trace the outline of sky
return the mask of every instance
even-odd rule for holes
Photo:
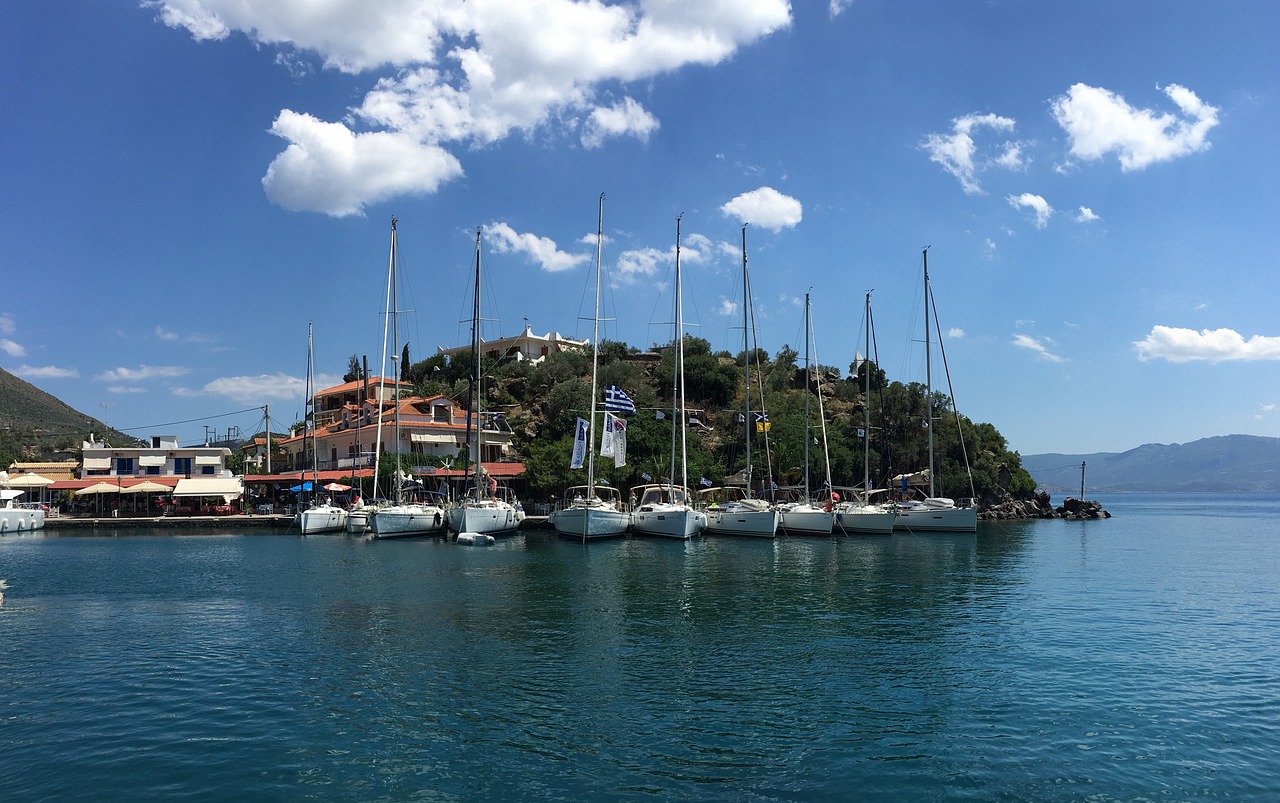
[[[741,349],[743,225],[761,348],[804,350],[804,295],[810,294],[816,361],[846,370],[862,348],[864,295],[872,291],[877,358],[893,380],[924,381],[921,261],[925,247],[955,401],[968,418],[994,424],[1019,453],[1089,453],[1230,434],[1280,435],[1280,280],[1270,264],[1280,250],[1279,66],[1274,49],[1280,6],[1268,0],[1158,1],[762,0],[145,0],[17,0],[0,4],[0,367],[129,435],[177,434],[184,446],[236,427],[246,436],[261,429],[265,405],[278,429],[302,415],[311,325],[318,387],[338,381],[353,353],[381,365],[391,218],[398,217],[399,329],[414,361],[468,341],[476,230],[482,231],[482,331],[488,339],[523,331],[590,337],[599,197],[604,200],[604,336],[642,348],[671,339],[676,221],[680,217],[683,316],[691,333],[735,354]]]

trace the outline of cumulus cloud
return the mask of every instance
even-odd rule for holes
[[[852,5],[853,0],[829,0],[828,12],[830,18],[834,18],[840,15]]]
[[[134,386],[121,386],[120,385],[107,387],[107,392],[114,394],[140,394],[148,392],[146,388]]]
[[[265,401],[298,399],[306,394],[305,379],[281,373],[250,376],[235,376],[218,378],[206,384],[202,389],[205,394],[223,396],[243,404],[256,404]],[[316,386],[323,387],[340,384],[340,377],[316,377]]]
[[[740,307],[739,303],[722,296],[716,313],[725,316],[734,316],[738,314]]]
[[[10,357],[19,358],[26,356],[26,350],[22,345],[8,338],[0,338],[0,351],[2,351]]]
[[[403,195],[418,195],[434,191],[440,184],[462,174],[461,164],[454,156],[438,146],[421,143],[403,133],[385,131],[356,133],[342,123],[326,123],[310,115],[283,110],[274,122],[271,131],[291,144],[270,163],[262,183],[268,198],[281,207],[294,211],[315,211],[338,217],[360,214],[367,205]]]
[[[801,222],[803,213],[802,204],[796,199],[767,186],[762,187],[739,195],[722,205],[721,212],[726,216],[735,218],[745,223],[762,227],[777,232],[784,228],[793,228]]]
[[[1152,164],[1170,160],[1208,149],[1210,145],[1206,135],[1218,124],[1218,109],[1201,101],[1193,91],[1173,83],[1163,90],[1179,109],[1178,114],[1131,107],[1122,96],[1107,90],[1078,83],[1052,102],[1052,115],[1069,137],[1071,155],[1084,160],[1098,160],[1114,152],[1124,171],[1143,169]]]
[[[1024,334],[1016,334],[1011,342],[1015,346],[1029,350],[1037,354],[1039,358],[1053,362],[1065,362],[1066,358],[1048,351],[1052,341],[1046,338],[1042,341]]]
[[[13,371],[15,375],[26,378],[45,379],[79,378],[78,369],[58,366],[37,366],[23,365]]]
[[[395,74],[379,80],[342,122],[324,122],[304,113],[284,109],[271,130],[291,143],[273,162],[262,182],[272,201],[288,209],[319,211],[336,216],[355,214],[371,203],[393,197],[434,192],[440,183],[461,176],[461,166],[449,150],[494,143],[515,132],[529,133],[553,123],[556,131],[576,132],[585,147],[598,147],[612,135],[648,136],[660,122],[631,97],[609,106],[598,99],[601,89],[640,83],[691,65],[715,65],[733,56],[738,50],[791,24],[789,0],[719,0],[698,3],[578,0],[486,0],[385,0],[371,5],[363,0],[308,2],[221,0],[150,0],[164,24],[188,30],[197,40],[222,39],[238,31],[257,44],[279,48],[290,65],[304,57],[318,58],[325,67],[359,75],[376,69]]]
[[[158,325],[155,328],[155,334],[160,340],[167,341],[175,341],[179,338],[176,333],[169,331]]]
[[[1164,359],[1169,362],[1180,363],[1199,361],[1217,362],[1228,361],[1249,361],[1280,360],[1280,337],[1252,336],[1247,340],[1236,331],[1224,328],[1213,330],[1196,330],[1155,325],[1145,338],[1134,343],[1140,360]]]
[[[1085,223],[1099,221],[1101,218],[1097,215],[1089,207],[1079,206],[1075,220],[1078,222]]]
[[[622,284],[631,284],[643,278],[653,276],[661,266],[672,262],[674,258],[674,249],[641,248],[623,251],[617,258],[613,274],[617,283]]]
[[[7,313],[0,313],[0,334],[9,335],[16,333],[16,324],[12,316]]]
[[[621,136],[629,134],[643,141],[647,141],[650,134],[659,128],[659,120],[632,98],[628,97],[621,102],[609,107],[598,107],[593,110],[587,120],[581,140],[583,146],[589,149],[601,147],[607,138]]]
[[[998,131],[1012,131],[1015,126],[1013,119],[991,114],[975,114],[954,118],[952,131],[948,134],[933,133],[927,136],[921,147],[929,154],[930,160],[940,165],[959,180],[965,192],[969,194],[980,194],[982,190],[976,175],[991,166],[997,166],[1009,169],[1017,169],[1024,166],[1020,145],[1016,142],[1006,141],[995,146],[994,156],[979,152],[979,146],[974,137],[975,132],[987,129]]]
[[[137,368],[130,368],[122,367],[108,370],[93,378],[98,381],[113,382],[134,382],[160,378],[170,378],[182,376],[188,373],[188,369],[180,366],[158,366],[142,365]]]
[[[1014,208],[1031,210],[1034,214],[1036,228],[1045,229],[1054,210],[1043,197],[1030,193],[1023,193],[1019,195],[1007,195],[1007,200]]]
[[[965,336],[965,332],[962,328],[956,327],[948,328],[947,336],[948,338],[955,339],[963,338]]]
[[[559,250],[555,241],[529,233],[520,233],[504,222],[493,222],[485,229],[484,234],[494,253],[513,253],[524,254],[538,264],[546,272],[559,272],[569,270],[592,259],[589,254],[570,254]]]

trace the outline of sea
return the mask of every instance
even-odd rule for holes
[[[0,537],[0,575],[9,585],[0,608],[0,801],[667,801],[1089,801],[1280,800],[1280,496],[1131,494],[1098,496],[1111,520],[982,523],[977,534],[668,541],[633,537],[584,545],[533,529],[476,549],[441,540],[378,541],[341,535],[303,537],[238,530],[15,534]]]

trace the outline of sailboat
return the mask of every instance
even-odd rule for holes
[[[469,394],[470,401],[467,419],[468,464],[466,471],[470,473],[468,487],[461,498],[447,512],[448,528],[458,534],[494,534],[514,531],[523,517],[522,511],[505,499],[499,497],[496,479],[485,474],[482,462],[483,419],[481,415],[479,382],[481,365],[480,354],[481,290],[481,231],[477,230],[475,257],[475,279],[471,336],[471,349],[472,365]]]
[[[701,532],[707,524],[707,514],[692,507],[687,485],[687,457],[684,376],[684,352],[680,260],[680,220],[678,216],[675,258],[675,326],[672,399],[673,404],[671,462],[667,483],[650,484],[634,488],[631,493],[638,501],[632,512],[632,525],[639,533],[682,539],[687,539]],[[680,456],[680,485],[675,485],[677,428],[679,432]]]
[[[729,497],[706,507],[707,522],[706,529],[709,534],[738,535],[770,538],[775,537],[781,514],[766,501],[752,497],[751,428],[753,420],[750,398],[751,393],[750,378],[750,322],[752,307],[746,246],[746,225],[742,230],[743,331],[744,381],[744,407],[743,422],[746,465],[742,473],[745,483],[740,495]]]
[[[559,535],[583,540],[621,536],[630,524],[630,514],[622,508],[620,491],[610,486],[597,484],[595,480],[595,436],[598,383],[600,301],[603,236],[603,205],[605,196],[601,193],[599,202],[595,294],[595,307],[592,346],[592,372],[590,417],[586,439],[587,485],[570,487],[565,494],[565,507],[550,513],[550,522]]]
[[[391,239],[388,274],[387,307],[384,323],[382,375],[386,376],[386,361],[391,359],[393,382],[394,449],[397,469],[392,503],[367,510],[366,514],[369,528],[375,537],[381,539],[441,534],[445,531],[444,510],[440,506],[404,500],[404,488],[407,478],[402,477],[399,468],[400,420],[400,377],[396,361],[399,355],[398,300],[397,219],[393,217],[391,224]],[[375,489],[380,466],[383,398],[379,393],[378,444],[375,448]],[[391,352],[388,353],[388,327],[391,335]]]
[[[312,481],[307,483],[304,471],[302,485],[304,493],[310,490],[310,505],[298,510],[294,522],[302,535],[345,530],[347,513],[345,509],[332,505],[327,498],[323,498],[318,494],[319,486],[318,458],[316,444],[314,400],[314,368],[312,326],[309,322],[308,333],[308,359],[306,385],[306,404],[307,410],[304,434],[304,453],[310,450],[312,465]]]
[[[934,424],[932,406],[931,343],[931,327],[938,327],[936,305],[930,287],[926,247],[923,251],[923,266],[926,366],[926,399],[929,465],[927,472],[928,495],[922,499],[900,501],[893,506],[897,515],[895,529],[914,531],[977,532],[977,509],[971,505],[960,506],[951,498],[935,496]],[[969,478],[971,498],[974,494],[972,476],[965,453],[965,467]],[[908,477],[901,476],[896,478],[902,482],[904,492],[909,486]],[[948,393],[954,411],[954,396],[951,390],[948,371]],[[939,344],[941,348],[941,329],[937,328]],[[956,412],[956,422],[959,430],[959,416]],[[961,431],[961,444],[963,448],[963,435]]]
[[[811,492],[809,446],[811,440],[810,417],[810,400],[813,394],[809,390],[810,381],[814,374],[810,367],[810,355],[815,351],[812,347],[812,327],[810,295],[805,293],[805,328],[806,342],[805,365],[805,428],[803,482],[803,495],[801,499],[781,507],[780,527],[787,533],[805,535],[831,535],[835,518],[830,495],[825,503],[815,500]],[[822,408],[821,388],[819,383],[817,393],[826,480],[823,487],[831,495],[829,461],[827,453],[825,418]]]
[[[864,454],[864,474],[862,488],[845,501],[835,506],[836,513],[835,530],[851,533],[888,535],[892,532],[897,516],[895,510],[871,503],[870,466],[869,462],[871,429],[870,422],[870,380],[873,366],[870,362],[871,346],[871,293],[867,292],[865,299],[864,321],[866,341],[866,355],[859,369],[863,373],[864,385],[864,424],[863,428]]]

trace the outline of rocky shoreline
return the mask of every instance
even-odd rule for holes
[[[1007,498],[999,503],[982,508],[977,515],[980,520],[1056,519],[1077,520],[1102,519],[1111,518],[1111,514],[1102,508],[1099,502],[1067,497],[1060,506],[1053,507],[1048,493],[1041,491],[1028,500],[1018,500]]]

